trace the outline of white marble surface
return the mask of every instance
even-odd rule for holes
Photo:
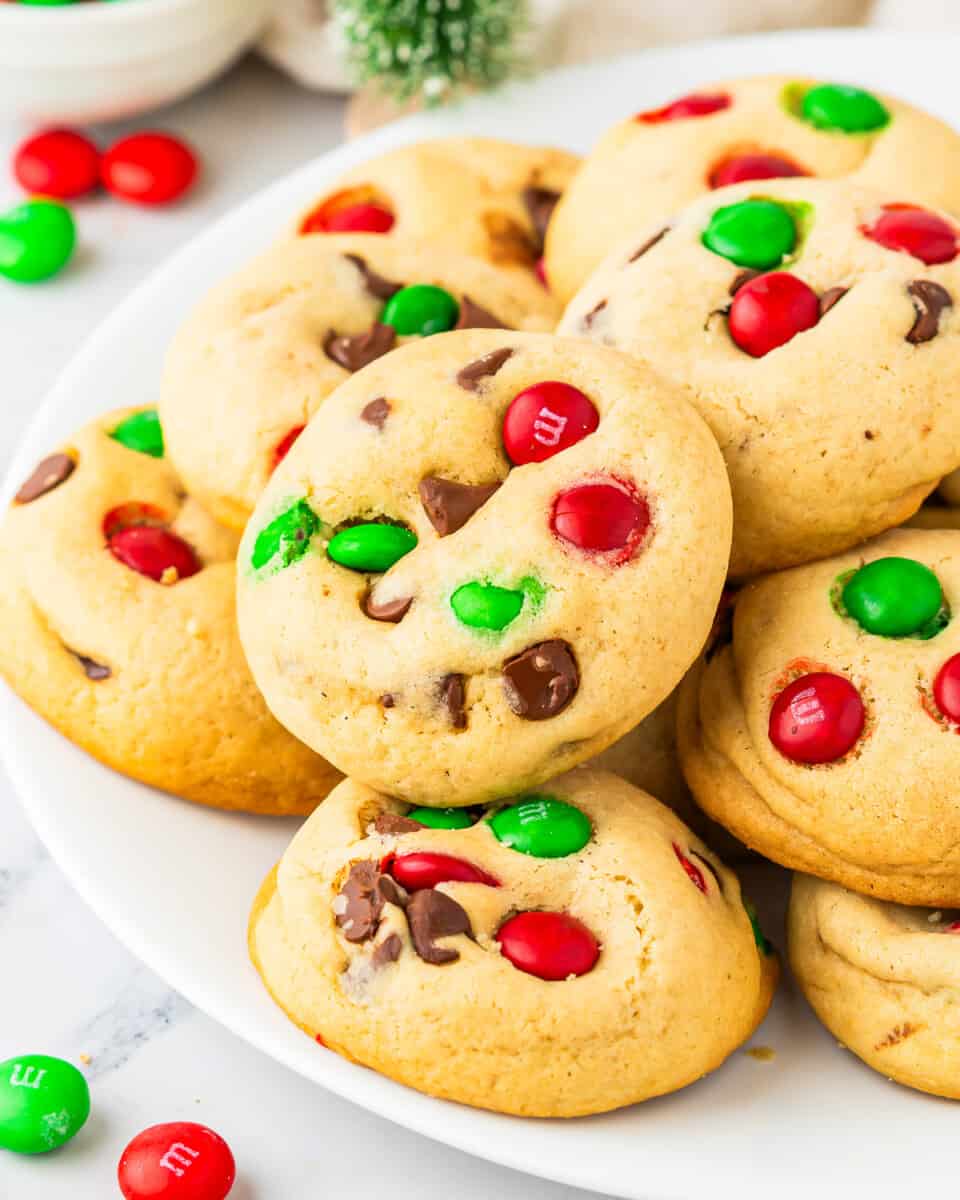
[[[0,771],[0,1060],[21,1052],[51,1052],[85,1065],[94,1098],[91,1120],[72,1145],[46,1158],[19,1159],[0,1150],[0,1198],[8,1200],[103,1200],[116,1194],[115,1165],[127,1140],[147,1124],[182,1119],[206,1122],[229,1140],[239,1165],[234,1200],[312,1200],[344,1194],[405,1200],[453,1197],[466,1200],[574,1200],[588,1195],[494,1167],[395,1127],[313,1086],[250,1048],[200,1014],[130,955],[84,906],[42,848],[23,816],[8,781]],[[342,105],[299,90],[260,64],[249,62],[209,90],[160,116],[155,123],[185,133],[199,146],[208,175],[189,203],[173,212],[141,212],[102,199],[77,207],[82,249],[70,270],[57,281],[33,288],[0,287],[0,345],[3,367],[0,467],[5,467],[18,437],[57,374],[91,329],[162,259],[224,210],[341,138]],[[0,156],[3,162],[22,132],[0,119]],[[11,181],[0,180],[0,205],[19,198]],[[124,397],[104,396],[104,407],[122,403]]]

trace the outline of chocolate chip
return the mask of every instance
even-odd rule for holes
[[[409,894],[389,875],[381,874],[377,884],[377,890],[383,901],[401,908],[406,908],[409,901]]]
[[[412,597],[403,597],[378,603],[369,591],[364,598],[362,605],[364,613],[373,620],[391,623],[399,623],[406,614],[412,603]]]
[[[448,536],[463,527],[470,518],[500,487],[499,481],[487,484],[467,485],[435,476],[427,476],[419,483],[419,494],[425,513],[440,537]]]
[[[461,730],[467,728],[467,719],[465,709],[465,675],[452,673],[445,676],[441,681],[439,690],[441,701],[448,711],[453,728]]]
[[[377,834],[385,836],[392,835],[400,835],[418,830],[424,827],[421,823],[404,816],[389,811],[385,811],[378,814],[373,823],[374,829]]]
[[[582,320],[582,325],[585,330],[591,329],[597,316],[606,309],[608,302],[606,299],[602,299],[588,312],[584,316]]]
[[[509,328],[505,323],[488,311],[476,304],[469,296],[464,295],[461,300],[458,320],[455,327],[457,330],[486,328],[491,329],[500,329]]]
[[[379,697],[379,702],[384,709],[392,709],[396,704],[396,699],[394,695],[390,693],[384,693]]]
[[[341,911],[335,911],[336,923],[342,930],[346,939],[354,944],[364,941],[375,935],[384,903],[384,899],[377,886],[380,876],[376,863],[372,861],[360,861],[352,865],[347,879],[337,896],[341,901]]]
[[[762,272],[755,269],[747,268],[739,272],[734,278],[729,287],[728,292],[729,296],[734,296],[742,287],[753,279],[759,276]]]
[[[579,689],[579,670],[571,647],[563,640],[550,640],[532,646],[505,662],[502,669],[507,702],[516,715],[529,720],[541,720],[557,716],[572,700]]]
[[[460,934],[473,935],[470,919],[464,909],[448,895],[435,889],[423,889],[414,894],[407,908],[407,917],[414,949],[420,958],[433,965],[441,965],[459,960],[459,952],[452,948],[436,946],[437,939]]]
[[[941,313],[953,305],[952,296],[942,285],[928,280],[915,280],[908,285],[908,291],[913,300],[917,315],[913,324],[906,336],[908,343],[916,345],[928,342],[938,335]]]
[[[456,382],[464,389],[473,392],[478,392],[481,381],[496,374],[515,351],[511,348],[506,347],[488,353],[480,358],[469,363],[456,374]]]
[[[847,293],[849,289],[844,287],[835,287],[827,290],[820,296],[819,303],[819,314],[821,318],[829,312],[843,296]]]
[[[75,469],[76,463],[71,457],[63,453],[56,453],[42,460],[16,493],[15,500],[17,504],[27,504],[50,492],[66,481]]]
[[[636,261],[641,257],[662,239],[669,231],[669,226],[666,226],[656,233],[640,246],[628,259],[628,263],[632,263]]]
[[[403,946],[402,940],[397,933],[390,933],[384,940],[376,945],[371,958],[372,964],[375,968],[382,968],[396,961],[399,957]]]
[[[539,241],[539,249],[542,250],[548,225],[554,210],[560,198],[560,193],[554,190],[535,186],[528,186],[523,193],[523,201],[532,225]]]
[[[391,350],[396,342],[396,332],[393,327],[375,322],[369,331],[354,335],[339,335],[333,330],[328,331],[323,343],[323,349],[328,358],[349,371],[354,372],[371,363]]]
[[[361,256],[347,253],[346,258],[355,265],[362,275],[364,284],[369,294],[378,299],[387,301],[405,286],[387,279],[371,270]]]
[[[368,403],[362,410],[360,415],[361,420],[381,430],[390,412],[389,402],[383,397],[378,397]]]
[[[71,650],[69,652],[75,657],[83,669],[86,676],[93,681],[102,681],[110,678],[112,674],[111,669],[107,666],[96,661],[75,651]]]

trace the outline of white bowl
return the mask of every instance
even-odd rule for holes
[[[0,114],[35,123],[100,121],[127,117],[165,105],[200,87],[222,71],[256,39],[268,16],[271,0],[124,0],[49,7],[0,3]]]

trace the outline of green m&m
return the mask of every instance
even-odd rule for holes
[[[271,521],[258,535],[255,541],[251,559],[254,570],[260,570],[268,566],[278,568],[290,566],[307,553],[312,538],[320,529],[320,520],[305,499],[300,499]]]
[[[744,897],[743,901],[752,929],[755,942],[758,950],[765,956],[770,956],[773,951],[773,947],[763,933],[756,908],[750,900]]]
[[[497,812],[488,822],[498,841],[518,852],[540,858],[561,858],[577,852],[588,843],[592,835],[592,826],[586,815],[579,809],[552,796],[535,794],[524,797],[516,803]]]
[[[402,288],[385,304],[379,322],[393,327],[399,336],[428,336],[453,329],[459,317],[459,306],[454,297],[442,288],[433,285],[417,284]]]
[[[525,596],[523,591],[503,588],[495,585],[473,581],[459,587],[450,597],[451,608],[460,622],[470,627],[498,631],[503,629],[517,617],[523,607]]]
[[[118,424],[110,433],[110,437],[131,450],[157,458],[164,457],[164,439],[159,417],[156,409],[147,409],[131,415]]]
[[[342,530],[333,537],[327,547],[328,556],[338,564],[356,571],[375,573],[385,572],[401,558],[414,549],[417,544],[417,536],[405,526],[374,522],[350,526]]]
[[[85,1123],[90,1111],[90,1097],[87,1082],[79,1070],[67,1061],[46,1055],[25,1055],[0,1062],[0,1148],[23,1154],[40,1154],[59,1148],[77,1134]]]
[[[871,93],[859,88],[841,84],[828,83],[812,87],[804,94],[800,104],[800,115],[808,122],[821,130],[851,134],[871,132],[885,127],[891,118],[889,111],[879,99]]]
[[[733,204],[723,206],[714,211],[700,239],[706,248],[740,266],[763,271],[779,265],[794,249],[797,243],[797,228],[793,217],[785,205],[764,199],[750,199]]]
[[[472,827],[476,822],[468,810],[450,808],[446,809],[416,808],[407,813],[407,817],[429,828],[447,830],[460,830]]]
[[[868,633],[886,637],[899,637],[937,633],[937,627],[930,627],[940,613],[943,603],[942,589],[936,575],[925,565],[912,559],[892,556],[875,560],[863,566],[848,579],[842,591],[842,603],[847,612]]]
[[[68,262],[73,252],[76,239],[75,225],[70,211],[63,205],[53,200],[40,198],[27,201],[0,216],[0,274],[15,282],[28,283],[41,281],[58,273]]]

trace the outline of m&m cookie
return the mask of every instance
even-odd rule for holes
[[[155,409],[116,410],[80,430],[59,449],[39,462],[16,494],[0,530],[6,565],[0,585],[0,674],[41,716],[100,761],[138,780],[203,804],[266,813],[310,812],[338,780],[338,772],[286,732],[269,713],[249,673],[237,635],[234,608],[236,535],[216,524],[185,491],[166,458],[163,434]]]
[[[788,917],[789,954],[794,974],[811,1007],[839,1043],[889,1080],[939,1096],[960,1100],[960,910],[916,908],[881,902],[809,876],[797,875],[794,879]]]
[[[542,259],[546,229],[554,208],[579,165],[577,157],[563,150],[522,145],[486,138],[447,138],[416,143],[387,152],[349,171],[313,200],[297,218],[291,231],[296,236],[338,233],[370,233],[422,240],[434,246],[484,259],[499,267],[535,270]]]
[[[487,263],[427,244],[360,234],[298,239],[279,244],[216,287],[200,304],[175,338],[166,363],[160,405],[171,458],[190,490],[223,524],[242,529],[271,473],[328,394],[354,372],[408,340],[420,340],[451,329],[486,327],[537,330],[553,329],[558,313],[554,302],[531,273],[505,273]]]
[[[590,154],[557,207],[547,240],[545,265],[552,289],[566,303],[623,238],[671,215],[709,191],[748,181],[759,187],[772,178],[813,176],[827,178],[845,177],[864,185],[908,190],[906,198],[953,211],[960,205],[960,136],[945,123],[897,99],[840,82],[811,80],[787,76],[766,76],[704,85],[659,107],[638,111],[609,130]]]
[[[352,376],[326,401],[273,476],[245,532],[238,560],[240,630],[252,670],[272,710],[289,729],[348,773],[388,793],[441,807],[495,798],[535,784],[598,753],[637,723],[671,691],[708,637],[729,556],[729,491],[721,457],[705,424],[679,394],[633,359],[579,340],[485,329],[414,341]]]
[[[639,232],[602,266],[566,311],[559,331],[628,350],[683,386],[718,438],[730,473],[735,513],[731,574],[741,578],[834,554],[906,520],[941,478],[960,464],[960,377],[953,367],[960,344],[960,220],[908,202],[901,193],[880,193],[845,182],[795,178],[750,183],[708,194],[665,225]]]
[[[749,846],[781,864],[899,904],[960,904],[960,813],[956,783],[960,760],[960,536],[958,531],[897,530],[840,556],[762,578],[743,589],[736,598],[731,641],[718,647],[682,687],[678,718],[679,751],[684,772],[700,806]]]
[[[668,809],[613,774],[580,768],[532,792],[517,794],[489,807],[443,810],[399,803],[352,780],[344,781],[298,833],[256,898],[249,925],[250,954],[272,996],[289,1017],[319,1044],[428,1094],[506,1113],[533,1116],[574,1116],[609,1110],[681,1088],[720,1065],[754,1030],[768,1009],[777,975],[777,959],[747,913],[736,877]]]

